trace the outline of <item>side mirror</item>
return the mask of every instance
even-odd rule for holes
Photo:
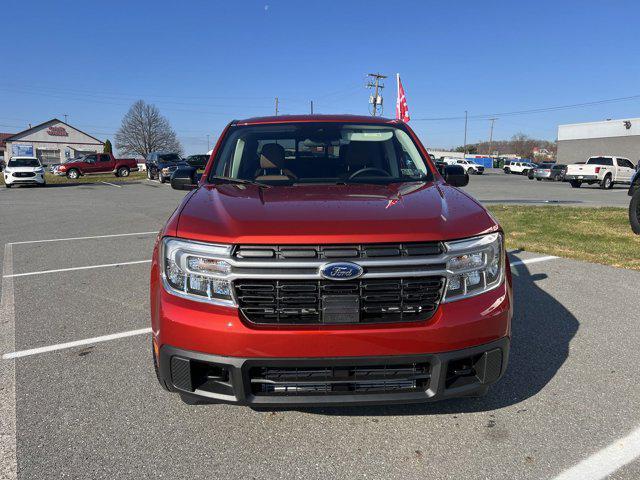
[[[469,182],[469,177],[462,166],[458,165],[447,165],[444,170],[443,176],[446,182],[450,185],[457,187],[462,187],[466,186]]]
[[[197,170],[195,167],[182,166],[177,168],[171,177],[171,185],[173,189],[180,190],[191,190],[197,188],[198,185]]]

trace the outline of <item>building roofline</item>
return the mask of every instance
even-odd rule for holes
[[[56,122],[61,123],[66,126],[83,134],[95,140],[103,145],[104,142],[89,134],[83,131],[78,128],[60,120],[58,118],[54,118],[37,125],[14,134],[11,136],[4,139],[4,142],[12,142],[15,137],[20,136],[37,129],[50,123]]]
[[[582,125],[591,125],[596,124],[609,123],[629,121],[633,121],[640,122],[640,118],[635,117],[637,118],[623,118],[617,119],[603,120],[588,122],[583,122],[567,124],[559,124],[557,128],[562,127]]]

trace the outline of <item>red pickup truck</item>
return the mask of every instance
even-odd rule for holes
[[[481,395],[505,373],[510,345],[512,308],[512,283],[502,229],[479,203],[459,188],[469,181],[460,165],[448,165],[439,173],[419,139],[406,123],[376,117],[311,115],[254,118],[230,123],[222,134],[201,179],[192,166],[180,167],[171,177],[172,188],[190,190],[158,236],[152,259],[150,298],[153,361],[160,384],[189,403],[225,402],[260,408],[300,406],[428,402],[453,397]]]
[[[71,179],[76,179],[84,175],[112,173],[117,177],[127,177],[133,171],[138,171],[138,165],[136,159],[116,159],[111,153],[97,153],[84,155],[53,167],[53,173],[62,176],[66,176]]]

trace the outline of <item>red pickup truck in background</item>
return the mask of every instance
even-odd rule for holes
[[[62,176],[66,175],[69,179],[76,179],[84,175],[112,173],[117,177],[127,177],[133,171],[138,171],[137,159],[117,159],[110,153],[95,153],[81,156],[70,160],[62,164],[53,167],[53,173]]]

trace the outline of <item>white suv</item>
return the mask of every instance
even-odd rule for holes
[[[519,174],[526,175],[535,167],[532,163],[528,162],[520,161],[511,161],[509,164],[504,166],[504,173],[509,174]]]
[[[42,186],[46,185],[45,174],[44,168],[38,159],[34,157],[12,157],[9,160],[3,172],[4,182],[7,189],[15,185],[21,185],[28,184]]]

